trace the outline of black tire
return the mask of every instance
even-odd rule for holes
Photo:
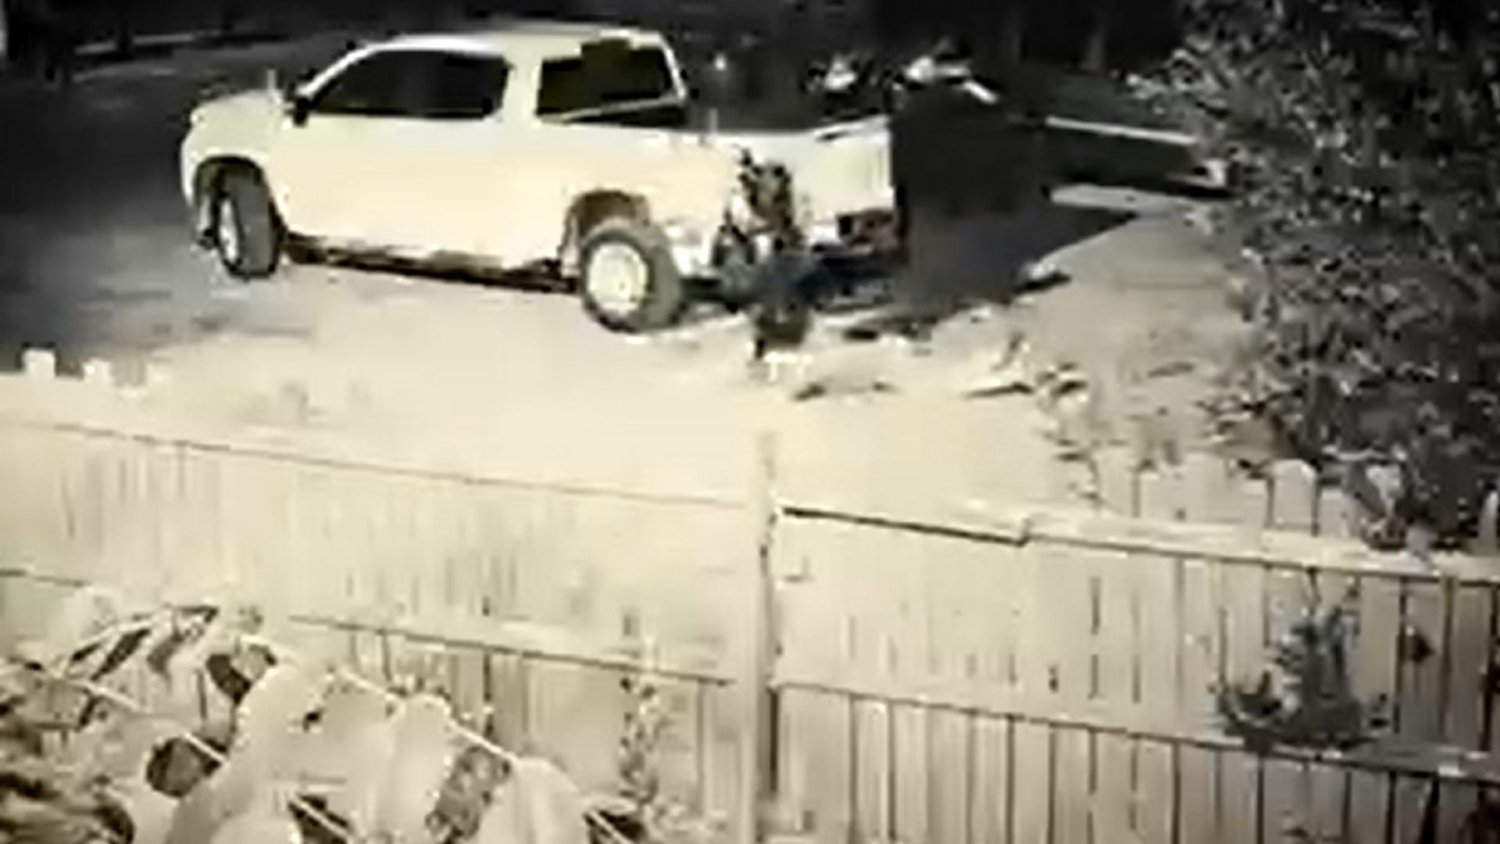
[[[579,254],[580,292],[585,309],[595,321],[610,330],[625,333],[642,333],[669,327],[679,319],[687,304],[687,291],[665,237],[658,229],[646,223],[628,219],[611,219],[592,228],[583,239]],[[645,269],[644,290],[632,306],[608,301],[601,296],[597,285],[590,283],[596,258],[605,247],[623,247],[637,255]]]
[[[212,197],[213,242],[221,263],[230,274],[240,279],[257,279],[269,276],[276,270],[281,253],[282,233],[269,191],[260,175],[252,170],[235,168],[225,172],[219,180]],[[235,244],[225,243],[222,214],[232,211],[232,219],[228,222],[237,240]]]

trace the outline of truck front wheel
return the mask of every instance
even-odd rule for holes
[[[686,290],[665,237],[650,224],[628,219],[607,220],[591,229],[584,238],[580,248],[580,286],[585,308],[592,318],[610,330],[625,333],[641,333],[668,327],[679,318],[687,303]]]
[[[263,278],[272,274],[276,268],[281,248],[281,234],[270,194],[259,174],[249,170],[231,169],[223,174],[212,196],[213,241],[221,262],[230,275],[243,279]]]

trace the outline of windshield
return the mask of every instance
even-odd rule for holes
[[[555,116],[592,111],[630,104],[656,102],[673,97],[677,92],[670,64],[665,51],[658,47],[630,47],[605,43],[587,46],[580,56],[548,60],[542,65],[537,114],[543,116]]]

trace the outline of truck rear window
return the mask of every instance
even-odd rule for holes
[[[557,115],[622,104],[658,100],[674,95],[675,87],[665,51],[657,47],[589,50],[580,56],[546,61],[542,64],[537,115]]]

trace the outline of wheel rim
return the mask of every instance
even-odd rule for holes
[[[628,315],[638,309],[645,300],[649,285],[649,268],[640,254],[634,249],[624,244],[608,243],[600,246],[592,252],[585,274],[585,283],[588,294],[600,309],[614,316]]]
[[[229,264],[237,263],[241,255],[241,244],[237,214],[233,203],[227,196],[220,199],[216,214],[216,241],[222,257]]]

